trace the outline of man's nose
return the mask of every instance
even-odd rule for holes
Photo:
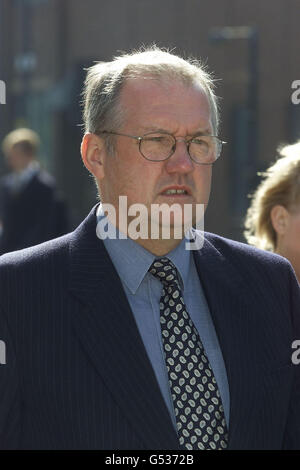
[[[175,151],[171,156],[166,162],[166,168],[168,172],[172,173],[176,172],[181,173],[188,173],[194,170],[194,164],[189,155],[187,145],[184,138],[176,138],[176,147]]]

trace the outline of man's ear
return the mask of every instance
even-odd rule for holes
[[[94,175],[97,180],[101,180],[104,176],[104,162],[106,155],[105,143],[104,139],[92,133],[86,133],[83,138],[81,144],[81,154],[83,162],[88,171]]]
[[[288,227],[289,215],[289,213],[286,208],[281,205],[275,205],[271,210],[271,211],[270,215],[272,224],[274,229],[278,235],[283,235],[285,234]]]

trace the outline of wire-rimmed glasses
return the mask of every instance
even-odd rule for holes
[[[189,139],[181,138],[177,138],[172,134],[165,132],[150,132],[141,136],[137,136],[110,131],[102,131],[98,134],[109,134],[128,137],[135,139],[139,142],[139,150],[142,156],[147,160],[157,162],[166,160],[172,156],[176,149],[176,143],[181,140],[185,141],[190,158],[197,164],[207,165],[212,164],[218,159],[221,153],[222,147],[226,142],[213,135],[195,135]]]

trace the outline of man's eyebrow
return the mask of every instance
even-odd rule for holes
[[[195,137],[201,135],[211,135],[211,130],[209,129],[204,129],[206,130],[201,130],[194,132],[196,133],[188,134],[191,135],[193,137]]]
[[[162,128],[154,126],[149,127],[149,126],[146,127],[142,126],[141,129],[146,132],[159,132],[173,134],[169,129]],[[209,129],[205,129],[203,130],[199,130],[189,134],[187,134],[187,136],[196,137],[194,136],[205,135],[211,135],[211,130]]]

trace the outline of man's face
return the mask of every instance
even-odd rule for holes
[[[104,175],[100,182],[102,203],[111,203],[117,208],[119,195],[127,196],[128,208],[132,204],[139,203],[144,204],[150,213],[152,204],[159,204],[166,203],[170,205],[177,203],[183,208],[183,204],[208,204],[211,184],[211,165],[200,165],[195,163],[190,159],[185,142],[177,142],[176,151],[169,159],[161,162],[154,162],[146,160],[140,153],[137,140],[122,136],[116,136],[115,156],[106,155],[104,162]],[[211,119],[208,98],[199,86],[186,86],[176,81],[169,84],[150,79],[131,79],[126,82],[121,94],[121,105],[125,111],[125,122],[118,132],[139,136],[149,132],[158,130],[168,132],[177,137],[190,138],[198,132],[212,133]],[[184,186],[189,194],[166,195],[164,190],[174,186]]]
[[[27,167],[30,162],[31,158],[23,151],[21,146],[17,144],[16,143],[9,151],[6,155],[6,158],[7,164],[13,171],[18,172],[22,171],[23,170]]]

